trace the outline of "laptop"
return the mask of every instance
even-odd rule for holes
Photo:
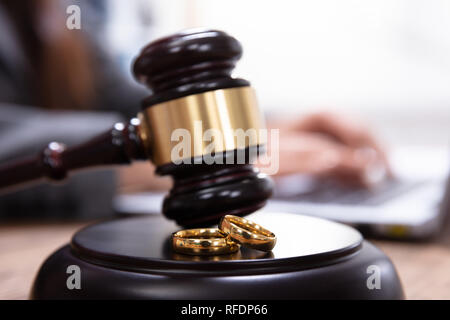
[[[294,175],[276,179],[274,195],[263,210],[275,212],[286,212],[314,216],[332,220],[354,226],[368,236],[402,240],[425,239],[436,235],[444,224],[444,220],[450,207],[448,204],[450,195],[450,177],[447,179],[450,166],[449,150],[433,148],[401,148],[392,153],[390,161],[395,178],[385,180],[379,183],[369,190],[348,187],[331,180],[319,180],[307,175]],[[145,192],[136,194],[117,196],[113,205],[118,213],[146,214],[160,214],[164,193]]]

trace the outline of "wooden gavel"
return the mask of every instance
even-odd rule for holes
[[[247,80],[231,77],[231,73],[242,54],[241,45],[236,39],[223,32],[214,30],[190,30],[152,42],[144,48],[134,63],[133,70],[136,79],[152,90],[152,94],[143,101],[141,112],[127,123],[116,123],[111,130],[81,145],[69,148],[60,143],[53,142],[37,156],[0,166],[0,190],[41,178],[56,180],[64,179],[69,171],[96,166],[126,164],[134,160],[150,159],[156,166],[156,174],[172,176],[174,183],[163,204],[163,214],[183,226],[201,226],[217,223],[222,216],[228,214],[243,216],[262,208],[272,192],[272,181],[251,165],[254,155],[264,148],[264,142],[257,132],[264,127],[253,90]],[[177,128],[193,134],[189,145],[193,151],[188,156],[174,153],[173,149],[177,142],[172,140],[172,134]],[[215,130],[223,134],[223,143],[215,145],[212,152],[201,136],[195,135],[195,125],[200,122],[203,130]],[[245,145],[239,144],[231,130],[255,130],[257,138],[246,141]],[[241,163],[234,162],[238,151],[245,152],[245,161]],[[207,164],[203,158],[212,155],[223,160]]]

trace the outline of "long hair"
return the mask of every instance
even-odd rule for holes
[[[61,5],[61,1],[47,0],[18,1],[14,0],[0,0],[10,16],[26,55],[32,66],[32,85],[36,99],[36,105],[49,109],[87,109],[92,107],[94,94],[94,84],[91,55],[83,35],[80,30],[69,30],[66,26],[66,10]]]

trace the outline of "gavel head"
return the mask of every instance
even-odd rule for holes
[[[264,206],[272,191],[272,181],[251,165],[254,159],[264,148],[265,142],[261,133],[264,128],[264,123],[256,103],[255,95],[248,81],[230,76],[232,71],[242,54],[242,48],[238,41],[224,32],[213,30],[192,30],[155,41],[144,48],[134,64],[133,71],[137,80],[151,89],[152,94],[143,101],[142,111],[139,115],[141,119],[141,137],[150,158],[157,167],[156,172],[160,175],[171,175],[175,183],[163,203],[163,214],[183,226],[204,226],[217,223],[223,215],[230,214],[241,216],[254,212]]]

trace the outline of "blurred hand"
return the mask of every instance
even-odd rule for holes
[[[302,118],[269,123],[269,128],[280,129],[279,164],[279,175],[298,173],[311,174],[320,177],[335,178],[346,184],[367,187],[373,186],[391,174],[385,152],[364,124],[357,120],[353,120],[331,113],[316,113]]]
[[[162,177],[155,174],[155,166],[148,161],[143,161],[141,162],[135,162],[129,166],[123,166],[118,168],[118,193],[133,193],[147,191],[165,191],[171,188],[172,183],[170,178],[166,176]]]

